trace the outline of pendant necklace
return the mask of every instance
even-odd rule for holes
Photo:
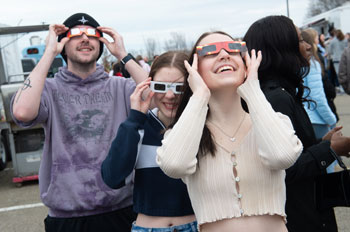
[[[218,126],[211,121],[208,120],[208,122],[209,122],[218,129],[226,136],[230,139],[231,142],[233,142],[237,139],[235,137],[237,133],[241,127],[244,121],[246,114],[247,113],[245,113],[242,120],[241,121],[238,126],[236,130],[232,136],[229,135],[223,130]]]

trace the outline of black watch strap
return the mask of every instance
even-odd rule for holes
[[[131,59],[136,59],[131,55],[133,54],[128,53],[125,57],[121,59],[121,63],[124,65]]]

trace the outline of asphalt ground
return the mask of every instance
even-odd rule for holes
[[[49,210],[40,202],[38,183],[37,181],[26,182],[20,187],[18,187],[12,183],[13,171],[10,163],[6,169],[0,173],[0,232],[37,232],[44,231],[44,226],[43,221]],[[350,136],[350,95],[341,95],[336,98],[336,104],[340,119],[338,125],[343,125],[343,135]],[[338,207],[335,209],[339,232],[350,232],[350,208]],[[350,167],[350,159],[344,159],[345,163]]]

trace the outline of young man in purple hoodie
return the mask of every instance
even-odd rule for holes
[[[136,218],[132,210],[132,198],[133,176],[130,176],[122,188],[117,190],[112,189],[105,185],[101,177],[101,164],[108,152],[111,143],[121,122],[127,118],[130,108],[130,97],[135,87],[135,82],[128,79],[116,77],[109,77],[101,65],[96,63],[102,53],[104,44],[113,55],[124,63],[126,68],[137,83],[147,78],[147,73],[133,60],[131,55],[126,52],[121,36],[111,28],[101,27],[90,15],[83,13],[78,13],[71,16],[62,24],[56,24],[50,25],[43,57],[12,100],[12,114],[15,121],[22,127],[31,127],[38,123],[43,125],[45,132],[45,141],[43,155],[39,172],[39,185],[42,202],[49,208],[49,214],[45,220],[45,230],[49,232],[53,231],[76,232],[98,231],[109,232],[130,231],[132,221]],[[67,63],[66,67],[61,68],[54,78],[46,79],[49,68],[55,57],[60,52]],[[103,37],[103,33],[109,34],[114,41],[110,42]]]

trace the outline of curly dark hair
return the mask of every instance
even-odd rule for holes
[[[243,39],[246,43],[249,51],[253,49],[262,51],[262,60],[258,72],[259,80],[262,87],[270,80],[276,81],[286,90],[300,102],[305,101],[303,95],[305,87],[303,84],[303,78],[309,73],[309,62],[302,55],[299,50],[299,40],[296,27],[291,19],[284,16],[268,16],[253,23],[248,30]]]

